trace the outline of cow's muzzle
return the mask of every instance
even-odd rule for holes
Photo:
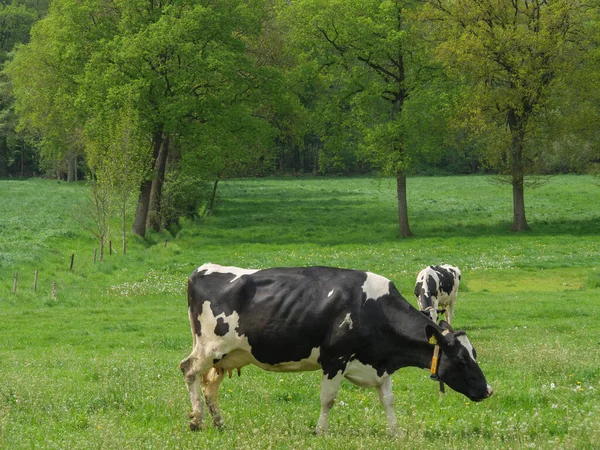
[[[471,400],[475,402],[479,402],[493,395],[493,390],[491,386],[489,385],[487,385],[486,391],[483,396],[479,397],[470,397]]]

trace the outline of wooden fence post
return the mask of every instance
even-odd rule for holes
[[[98,249],[94,248],[94,255],[93,262],[96,263],[97,255],[97,250]]]
[[[112,255],[112,240],[109,240],[109,255]]]
[[[37,289],[38,275],[38,270],[35,270],[34,275],[34,293]]]
[[[13,294],[15,294],[17,293],[18,279],[18,272],[15,272],[13,286]]]
[[[167,247],[168,239],[165,239],[164,245],[165,249]]]
[[[71,272],[73,267],[75,254],[73,253],[72,252],[70,263],[70,269],[69,269]]]
[[[56,282],[53,282],[52,287],[52,299],[55,300],[56,300],[57,296]]]

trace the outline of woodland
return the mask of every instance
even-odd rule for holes
[[[600,3],[596,0],[53,0],[0,0],[0,179],[42,176],[71,182],[86,179],[91,184],[91,208],[121,214],[124,234],[129,214],[133,214],[133,232],[143,237],[147,231],[165,229],[185,215],[212,214],[219,181],[233,178],[278,175],[360,175],[377,173],[396,178],[399,236],[412,235],[408,219],[407,176],[493,173],[513,187],[513,231],[526,231],[525,190],[535,185],[536,175],[597,172],[600,161]],[[97,213],[97,235],[102,240],[102,213]]]

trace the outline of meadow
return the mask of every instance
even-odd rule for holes
[[[280,449],[453,448],[462,449],[553,448],[576,449],[597,448],[600,438],[600,367],[597,346],[600,342],[600,184],[591,176],[548,177],[537,189],[525,191],[530,232],[511,234],[512,198],[510,187],[485,176],[408,178],[409,210],[414,238],[398,239],[395,181],[387,178],[273,178],[223,181],[215,216],[183,221],[177,232],[151,234],[144,240],[130,235],[127,255],[119,253],[118,224],[113,225],[115,253],[93,263],[93,248],[98,245],[85,233],[77,219],[86,186],[47,180],[0,181],[0,449],[186,449],[190,448]],[[192,433],[188,428],[189,400],[178,362],[189,354],[192,345],[187,314],[186,281],[193,269],[205,262],[256,268],[299,265],[327,265],[369,270],[391,278],[408,301],[416,305],[413,292],[416,273],[426,265],[445,262],[459,266],[464,272],[454,317],[454,327],[466,330],[477,351],[480,364],[495,394],[478,404],[449,389],[442,396],[424,369],[404,368],[393,375],[397,416],[404,435],[391,437],[386,431],[386,420],[375,390],[364,390],[344,381],[330,418],[330,433],[316,438],[312,433],[319,414],[319,372],[291,374],[269,373],[249,366],[223,383],[220,397],[226,428]],[[19,274],[18,291],[12,293],[14,272]],[[33,273],[39,272],[37,291],[33,291]],[[51,296],[53,282],[57,288],[57,299]],[[74,252],[73,270],[68,269]]]

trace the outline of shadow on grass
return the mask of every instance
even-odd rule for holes
[[[182,233],[201,236],[205,242],[217,245],[234,242],[281,245],[307,243],[326,245],[351,244],[372,244],[399,241],[398,213],[395,192],[376,180],[354,179],[322,179],[249,180],[233,182],[221,191],[221,200],[213,217],[200,219],[203,224],[195,231],[192,226]],[[421,198],[418,202],[409,198],[409,220],[414,236],[410,239],[495,237],[517,235],[534,236],[572,234],[579,235],[597,235],[600,216],[573,220],[560,216],[555,221],[545,213],[542,219],[531,213],[529,221],[532,230],[516,234],[511,232],[512,212],[495,198],[481,194],[475,188],[475,193],[454,196],[446,201],[442,198]]]

